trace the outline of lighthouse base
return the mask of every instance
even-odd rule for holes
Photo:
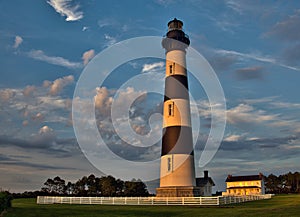
[[[169,187],[161,187],[156,189],[156,197],[194,197],[201,196],[201,194],[200,187],[190,186],[171,186]]]

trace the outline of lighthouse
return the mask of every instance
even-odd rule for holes
[[[189,96],[188,81],[186,66],[186,50],[190,44],[190,40],[183,30],[183,22],[175,18],[168,23],[168,32],[162,41],[162,45],[166,52],[165,88],[163,112],[163,131],[161,155],[160,176],[160,187],[156,189],[157,197],[191,197],[200,195],[200,188],[196,187],[195,170],[192,133]]]

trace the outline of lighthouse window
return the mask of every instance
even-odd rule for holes
[[[174,63],[170,65],[169,66],[169,70],[170,74],[173,74],[175,70],[175,63]]]
[[[167,160],[167,166],[168,172],[171,171],[172,167],[172,161],[171,157],[168,157]]]
[[[168,104],[168,116],[174,116],[174,103],[172,102]]]

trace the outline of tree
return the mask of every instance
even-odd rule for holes
[[[102,177],[100,178],[101,194],[103,196],[114,196],[116,195],[117,183],[115,178],[111,176],[106,176],[108,177]]]
[[[65,191],[67,195],[73,195],[75,192],[74,193],[75,189],[75,184],[70,182],[68,182],[66,186],[66,191]]]
[[[74,193],[78,196],[87,196],[87,188],[88,190],[87,181],[87,177],[85,176],[83,177],[81,178],[83,179],[79,179],[75,184],[75,186]]]
[[[296,188],[295,192],[298,193],[300,193],[300,173],[299,172],[295,172],[294,174],[296,182]]]
[[[49,178],[48,178],[46,182],[44,183],[45,187],[42,188],[42,192],[46,193],[48,195],[61,195],[65,194],[66,187],[65,184],[65,180],[62,179],[58,176],[53,179]]]
[[[92,174],[87,178],[87,189],[88,187],[87,194],[89,196],[93,196],[97,195],[97,191],[98,189],[96,181],[96,177]]]
[[[300,186],[300,176],[299,172],[295,172],[295,173],[290,172],[285,174],[277,176],[272,174],[271,174],[267,177],[266,178],[266,192],[269,193],[281,194],[282,193],[300,193],[299,184]]]
[[[54,188],[54,181],[50,178],[48,178],[46,182],[44,184],[45,187],[42,188],[42,192],[44,192],[49,195],[51,195],[54,191],[53,192]]]
[[[278,193],[279,189],[278,190],[279,181],[278,177],[276,175],[272,174],[270,174],[267,178],[266,176],[266,181],[265,185],[266,187],[266,191],[269,193]]]
[[[124,194],[124,181],[120,179],[117,179],[116,182],[116,196],[123,196]]]
[[[53,179],[54,183],[54,188],[55,194],[57,194],[61,195],[65,194],[65,190],[66,188],[65,184],[65,180],[62,179],[58,176]]]
[[[125,190],[124,192],[125,196],[148,196],[149,194],[149,193],[146,186],[141,180],[137,180],[137,182],[134,178],[132,181],[126,181],[125,184]]]

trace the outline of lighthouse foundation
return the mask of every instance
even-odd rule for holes
[[[156,197],[194,197],[201,196],[201,194],[200,187],[190,186],[173,186],[169,187],[169,186],[167,187],[160,187],[156,189]]]

